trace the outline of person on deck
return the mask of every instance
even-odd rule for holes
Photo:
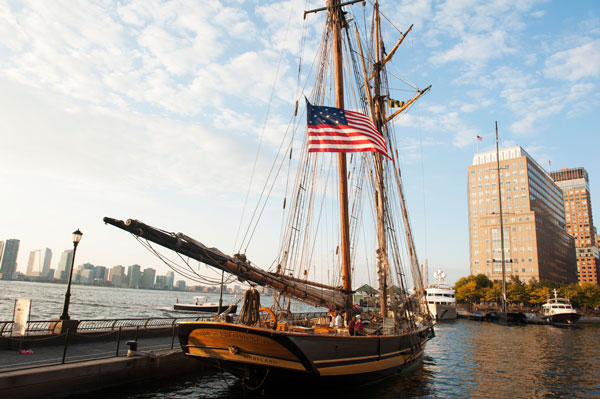
[[[356,318],[353,316],[348,326],[348,330],[350,335],[353,336],[355,335],[355,328]]]
[[[343,319],[340,313],[338,312],[336,312],[334,327],[338,329],[344,327],[344,324]]]
[[[354,328],[355,335],[360,336],[364,336],[365,334],[364,328],[364,324],[362,323],[361,316],[357,314],[355,323]]]

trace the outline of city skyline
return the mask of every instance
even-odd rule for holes
[[[23,272],[30,251],[47,247],[54,251],[53,269],[62,251],[72,249],[71,232],[79,227],[84,234],[74,262],[108,265],[151,265],[163,274],[169,269],[129,235],[103,224],[102,217],[135,218],[168,231],[182,232],[226,253],[238,253],[238,225],[244,229],[256,199],[295,101],[307,93],[296,88],[298,59],[311,63],[319,39],[322,14],[302,18],[306,1],[273,1],[265,4],[224,1],[198,5],[174,1],[133,3],[121,4],[30,2],[0,4],[0,59],[1,121],[0,174],[7,193],[1,199],[0,240],[20,239],[18,267]],[[465,172],[477,151],[484,152],[494,149],[494,121],[498,121],[501,149],[520,145],[546,170],[583,167],[588,171],[592,207],[600,198],[600,164],[597,160],[600,93],[600,5],[594,1],[567,2],[534,0],[515,4],[503,1],[446,1],[424,0],[381,5],[383,14],[402,31],[415,24],[395,57],[400,63],[393,74],[422,88],[433,86],[398,122],[403,180],[420,263],[427,261],[430,274],[442,267],[450,284],[469,273],[469,247],[467,182]],[[276,256],[283,195],[278,187],[263,214],[264,223],[246,254],[256,264],[267,268]],[[304,22],[309,33],[305,49],[297,46]],[[369,282],[363,275],[357,275],[356,284]],[[350,7],[361,18],[362,5]],[[399,101],[410,95],[396,90]],[[386,38],[389,47],[399,38]]]

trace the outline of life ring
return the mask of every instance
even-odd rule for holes
[[[276,328],[277,330],[277,318],[275,314],[271,309],[262,307],[259,309],[260,325],[266,324],[267,325],[271,324],[271,328],[275,330]],[[264,319],[260,316],[261,311],[267,313],[267,317],[266,315]],[[269,318],[270,315],[270,320]]]

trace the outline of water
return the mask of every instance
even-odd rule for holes
[[[464,320],[451,321],[436,325],[436,337],[428,342],[423,361],[407,372],[367,386],[355,388],[350,391],[341,386],[336,392],[318,396],[336,396],[389,399],[401,397],[414,398],[440,397],[513,398],[581,398],[600,397],[600,327],[583,325],[573,328],[561,328],[541,325],[509,326]],[[168,310],[179,295],[180,302],[190,302],[195,294],[189,293],[73,286],[70,313],[73,318],[173,317],[179,314]],[[128,398],[238,398],[244,396],[240,381],[225,373],[208,373],[204,375],[193,375],[153,384],[103,392],[99,397]],[[66,286],[62,285],[0,281],[0,320],[11,319],[14,298],[33,298],[33,319],[43,319],[60,315]],[[290,397],[289,392],[275,397]]]

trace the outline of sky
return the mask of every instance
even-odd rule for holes
[[[21,239],[17,270],[25,272],[29,251],[47,247],[52,249],[54,269],[63,250],[72,248],[71,233],[78,228],[84,233],[75,262],[107,266],[136,264],[157,269],[160,275],[170,270],[126,233],[103,224],[102,217],[135,218],[168,231],[182,232],[232,254],[251,177],[266,174],[299,94],[296,88],[298,60],[316,50],[323,20],[315,13],[303,20],[303,11],[321,6],[321,1],[201,1],[0,1],[0,219],[0,239]],[[501,147],[520,145],[546,169],[585,167],[589,173],[593,211],[600,198],[599,128],[600,120],[600,1],[423,0],[381,2],[382,13],[401,31],[415,25],[397,54],[400,76],[422,88],[431,84],[431,91],[397,121],[405,190],[420,261],[427,259],[430,272],[443,268],[450,284],[469,273],[467,170],[475,153],[494,149],[494,121],[498,121]],[[256,239],[249,256],[257,264],[270,264],[278,253],[267,240]],[[250,198],[259,191],[258,176],[250,187]],[[305,47],[300,46],[303,30],[307,32]],[[271,239],[280,230],[272,225]]]

